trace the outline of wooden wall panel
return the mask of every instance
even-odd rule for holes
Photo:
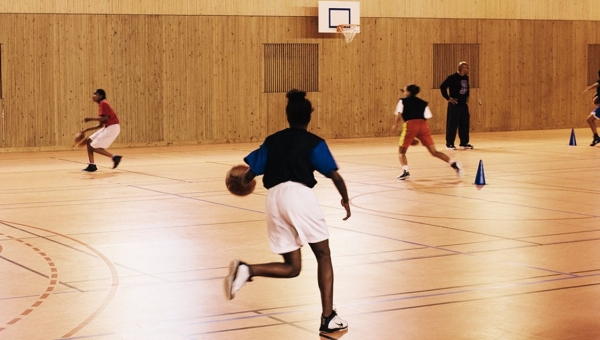
[[[5,142],[6,136],[6,122],[4,114],[4,101],[1,97],[0,100],[0,147],[3,148],[6,146],[6,140]]]
[[[186,71],[187,75],[186,80],[186,99],[188,115],[193,117],[193,123],[194,135],[192,140],[204,140],[206,137],[205,131],[207,126],[205,120],[211,109],[210,103],[207,99],[210,95],[210,81],[212,73],[212,61],[208,41],[210,41],[209,37],[212,33],[204,29],[205,25],[202,25],[200,21],[190,17],[186,19],[188,34],[191,38],[186,40],[188,63],[186,67]],[[208,21],[207,17],[204,21]]]
[[[28,81],[21,83],[13,81],[13,76],[16,71],[9,67],[8,76],[9,82],[5,89],[6,96],[10,93],[15,99],[17,103],[22,103],[21,110],[15,112],[11,109],[14,105],[12,100],[6,102],[7,141],[8,145],[14,144],[19,145],[36,145],[33,135],[35,104],[32,99],[34,82],[33,75],[33,71],[34,67],[31,53],[27,54],[27,49],[32,47],[28,47],[23,44],[12,41],[7,44],[7,50],[16,51],[21,57],[19,61],[22,65],[28,65],[20,70],[22,74],[22,79]],[[26,30],[31,31],[32,27],[31,19],[23,15],[20,18],[20,28]],[[5,65],[9,66],[12,58],[9,57]]]
[[[536,32],[539,31],[532,22],[527,25],[519,25],[518,29],[521,39],[517,43],[516,49],[520,60],[518,71],[520,75],[519,79],[514,83],[517,89],[521,93],[515,94],[521,98],[520,105],[514,108],[510,108],[509,115],[517,115],[518,124],[512,125],[517,129],[522,125],[524,130],[531,129],[536,119],[534,112],[539,112],[537,109],[544,97],[541,93],[541,87],[542,77],[540,74],[540,64],[538,63],[539,57],[545,51],[538,51]],[[509,63],[505,69],[511,68]]]
[[[98,80],[94,87],[104,89],[107,93],[107,100],[113,107],[121,122],[122,132],[116,142],[123,142],[137,138],[148,137],[147,131],[140,126],[140,120],[144,119],[143,111],[144,105],[140,103],[142,98],[137,97],[135,89],[138,85],[136,77],[136,70],[139,64],[136,60],[137,56],[143,53],[139,45],[144,43],[143,34],[146,30],[136,18],[129,16],[108,16],[106,26],[99,28],[98,39],[100,47],[98,57],[108,60],[103,66],[107,71],[106,78]]]
[[[265,18],[244,18],[243,23],[240,29],[240,36],[239,45],[244,47],[243,52],[239,54],[238,65],[238,73],[246,75],[238,82],[238,92],[244,94],[244,99],[239,110],[247,119],[239,120],[245,129],[245,133],[240,139],[248,139],[258,141],[264,138],[266,119],[266,115],[261,110],[258,99],[260,95],[261,81],[262,79],[261,74],[263,63],[261,58],[263,37],[262,29]],[[304,25],[305,29],[310,29],[311,25]],[[246,61],[252,61],[250,65]]]
[[[3,65],[3,95],[11,94],[11,101],[5,101],[5,115],[3,121],[5,145],[30,145],[38,147],[43,147],[56,144],[56,122],[55,110],[53,106],[52,79],[46,75],[53,72],[53,62],[55,55],[50,50],[52,41],[51,18],[28,15],[19,15],[9,20],[2,20],[0,24],[4,52]],[[29,43],[24,43],[22,30],[28,35]],[[16,58],[10,56],[15,54],[19,56]]]
[[[162,28],[162,17],[156,16],[140,17],[145,18],[144,29],[144,42],[139,49],[140,53],[136,53],[136,80],[138,84],[135,92],[127,95],[135,97],[134,105],[128,109],[123,109],[121,115],[131,116],[132,124],[128,127],[129,131],[142,127],[141,136],[129,140],[127,136],[122,137],[129,142],[137,141],[146,142],[160,142],[164,141],[163,106],[164,101],[163,90],[163,83],[164,75],[162,71],[165,60],[164,34]],[[187,46],[193,46],[192,41]],[[133,136],[137,135],[132,133]]]
[[[375,136],[388,134],[394,119],[394,112],[397,101],[401,95],[400,91],[408,82],[416,81],[409,72],[417,72],[404,66],[408,57],[407,53],[414,50],[414,46],[409,46],[410,41],[401,39],[399,44],[391,44],[383,37],[405,37],[407,30],[408,22],[396,22],[388,18],[378,18],[368,23],[363,32],[358,34],[355,40],[360,41],[360,50],[378,51],[375,53],[369,53],[364,60],[368,66],[363,66],[363,72],[371,72],[373,85],[371,94],[372,108],[364,111],[372,116],[370,130]],[[377,39],[368,39],[364,37],[368,31],[377,31]],[[421,58],[427,59],[427,51],[414,51]],[[347,44],[354,47],[359,44]],[[417,52],[426,52],[421,55]]]
[[[501,129],[510,130],[513,123],[512,116],[518,106],[517,102],[520,98],[518,86],[512,87],[506,85],[520,79],[519,73],[523,70],[519,67],[513,71],[507,72],[513,65],[518,65],[519,53],[499,53],[499,51],[509,51],[510,47],[518,33],[518,21],[506,21],[491,22],[481,23],[480,65],[475,66],[479,69],[480,81],[480,88],[477,94],[470,98],[471,124],[473,128],[483,131],[489,131],[495,126]],[[482,115],[481,112],[490,112],[486,115]],[[504,37],[513,37],[505,40]]]
[[[250,93],[240,87],[240,81],[247,75],[252,74],[252,67],[257,57],[244,61],[248,68],[242,69],[239,64],[242,49],[238,50],[240,33],[237,20],[230,21],[216,20],[213,32],[215,39],[212,45],[212,51],[214,55],[214,68],[211,91],[214,110],[210,113],[213,117],[213,124],[207,126],[210,130],[210,136],[218,140],[231,141],[240,141],[243,134],[243,125],[246,120],[246,110],[251,110],[251,107],[243,108],[239,103]],[[252,91],[261,91],[256,88]]]
[[[4,99],[9,86],[9,79],[11,79],[9,74],[8,61],[9,60],[7,50],[9,47],[10,42],[8,37],[15,35],[14,28],[14,17],[12,18],[5,18],[4,20],[0,20],[0,42],[2,50],[2,58],[0,67],[2,67],[2,79],[0,79],[3,85],[2,94],[2,98],[0,98],[0,132],[1,134],[0,145],[3,149],[7,145],[16,145],[8,141],[7,131],[8,123],[8,118],[6,114],[6,102]]]
[[[163,69],[163,87],[161,91],[163,98],[163,105],[162,109],[163,113],[164,135],[165,140],[176,142],[195,139],[197,132],[196,116],[187,111],[186,103],[188,89],[187,84],[187,77],[198,71],[188,67],[189,57],[187,53],[187,40],[193,41],[194,37],[189,35],[187,29],[187,20],[184,18],[167,16],[162,18],[163,26],[164,60]]]
[[[577,64],[577,55],[585,54],[585,44],[579,44],[575,38],[576,34],[576,27],[577,23],[572,21],[553,21],[552,54],[552,71],[549,82],[555,85],[550,94],[554,96],[559,92],[553,107],[548,107],[546,112],[552,112],[553,119],[547,122],[543,129],[548,129],[554,126],[581,126],[580,121],[573,121],[570,117],[585,117],[584,112],[571,111],[574,109],[573,102],[582,99],[581,93],[585,85],[582,88],[581,81],[584,79],[583,64]],[[565,53],[565,51],[577,51],[577,54],[571,53]]]
[[[526,122],[521,121],[526,130],[532,128],[536,120],[540,128],[548,125],[548,119],[555,119],[554,115],[545,115],[540,113],[547,112],[551,112],[553,106],[557,102],[554,100],[543,100],[547,98],[552,98],[553,90],[558,84],[552,80],[554,75],[553,70],[553,60],[555,52],[559,52],[553,50],[553,45],[554,29],[553,22],[544,21],[539,23],[531,23],[534,25],[533,32],[535,39],[529,52],[530,67],[536,71],[533,76],[533,81],[536,87],[534,95],[541,99],[536,101],[530,116],[538,116]]]
[[[51,102],[43,95],[37,95],[45,92],[44,89],[53,89],[53,79],[44,76],[44,70],[52,70],[53,65],[54,55],[49,52],[38,54],[38,51],[50,51],[52,47],[52,30],[53,25],[51,16],[35,17],[33,23],[34,41],[37,42],[28,48],[29,58],[34,61],[35,67],[33,71],[34,90],[30,97],[34,102],[34,109],[35,107],[33,122],[34,130],[32,133],[36,146],[52,146],[57,144],[56,124],[58,126],[58,120],[52,106],[47,105]]]
[[[477,43],[480,49],[479,65],[471,64],[480,74],[480,88],[473,89],[471,100],[472,127],[474,131],[520,130],[585,127],[585,116],[590,109],[589,96],[580,94],[587,85],[587,45],[600,43],[600,23],[583,21],[364,18],[361,33],[349,44],[338,34],[318,34],[316,17],[239,17],[205,16],[0,14],[0,42],[3,47],[3,106],[6,113],[3,150],[70,148],[83,117],[97,114],[97,105],[90,100],[95,88],[104,88],[122,123],[123,131],[116,145],[165,145],[171,143],[196,143],[260,141],[268,134],[285,127],[285,93],[263,94],[263,43],[319,43],[319,91],[308,95],[316,109],[309,129],[327,138],[384,136],[388,135],[400,89],[412,82],[422,86],[422,98],[429,102],[435,117],[429,123],[434,133],[445,131],[446,102],[432,85],[433,43]]]
[[[58,145],[72,145],[74,135],[84,127],[93,125],[93,123],[83,124],[83,118],[87,116],[97,116],[97,107],[93,102],[91,98],[95,89],[88,85],[92,82],[91,75],[92,69],[90,65],[95,62],[102,64],[105,59],[99,51],[97,55],[89,52],[101,47],[90,39],[93,30],[97,27],[97,18],[86,16],[69,16],[67,20],[63,20],[68,16],[60,15],[53,18],[52,35],[49,40],[53,44],[50,50],[55,56],[52,70],[47,70],[42,74],[52,82],[52,98],[56,111],[51,113],[57,116],[56,134],[61,137]],[[46,53],[42,50],[37,52],[41,54]],[[109,89],[109,99],[111,94]]]
[[[17,30],[21,27],[15,27],[17,21],[24,21],[22,15],[14,20],[0,20],[0,23],[7,23],[0,34],[5,33],[7,34],[3,41],[4,52],[3,59],[5,70],[5,79],[3,88],[5,117],[4,121],[5,123],[5,146],[22,145],[26,145],[27,132],[24,124],[19,116],[20,111],[27,110],[30,103],[26,103],[25,96],[17,88],[16,82],[26,77],[25,72],[18,72],[18,64],[16,60],[14,66],[12,65],[14,58],[12,54],[19,50],[17,48],[18,42],[13,39],[8,40],[8,37],[17,36]],[[21,103],[22,109],[13,113],[12,107]],[[10,93],[11,100],[5,100]],[[24,26],[23,22],[20,26]]]
[[[67,14],[127,14],[156,15],[196,15],[241,16],[312,17],[317,16],[318,0],[297,0],[283,1],[261,0],[233,1],[211,0],[172,0],[168,1],[154,0],[110,0],[102,1],[80,0],[40,0],[36,1],[0,1],[0,13],[44,13]],[[531,0],[527,1],[517,0],[494,1],[474,0],[466,0],[457,5],[454,1],[441,0],[407,1],[361,1],[361,16],[371,18],[383,17],[400,18],[447,18],[492,19],[551,20],[598,20],[600,16],[600,9],[595,0],[570,1],[566,0]]]

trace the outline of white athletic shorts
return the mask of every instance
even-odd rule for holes
[[[289,181],[277,185],[269,189],[266,198],[266,210],[267,232],[272,251],[277,254],[283,254],[291,252],[298,249],[307,243],[317,243],[325,240],[329,238],[328,228],[325,221],[323,213],[318,203],[316,196],[311,188],[299,183]]]
[[[102,128],[91,135],[88,138],[92,140],[91,145],[93,148],[97,148],[106,149],[111,145],[120,133],[120,124],[114,124],[107,127]]]

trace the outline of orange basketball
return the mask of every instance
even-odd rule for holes
[[[413,139],[413,141],[411,143],[412,146],[418,145],[419,144],[419,140],[415,139]]]
[[[80,132],[78,133],[77,133],[74,140],[75,144],[81,147],[84,145],[83,141],[85,141],[86,137],[84,133]]]
[[[236,165],[229,170],[226,175],[225,182],[227,189],[233,194],[239,196],[246,196],[253,192],[255,188],[256,184],[256,180],[254,179],[246,185],[242,185],[242,179],[245,172],[250,168],[246,165]]]

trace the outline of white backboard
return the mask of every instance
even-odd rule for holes
[[[337,26],[343,24],[356,24],[360,25],[360,2],[356,1],[319,1],[318,13],[319,17],[319,33],[336,33]]]

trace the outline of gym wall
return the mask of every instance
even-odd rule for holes
[[[472,72],[477,69],[478,87],[471,90],[472,131],[499,131],[585,127],[585,116],[591,108],[591,93],[581,94],[599,67],[587,52],[600,43],[600,22],[589,19],[600,17],[589,1],[573,6],[548,6],[546,1],[530,1],[525,6],[509,0],[491,7],[483,1],[473,1],[469,7],[450,8],[447,1],[425,1],[410,7],[391,1],[361,4],[361,33],[349,44],[339,34],[317,34],[316,1],[275,2],[253,1],[225,4],[221,1],[173,1],[168,6],[158,1],[117,1],[77,3],[57,0],[52,2],[0,3],[0,57],[2,96],[0,100],[2,137],[0,151],[69,149],[84,116],[97,115],[97,105],[90,99],[95,88],[104,88],[122,123],[122,132],[114,146],[131,146],[260,141],[270,133],[285,127],[285,93],[265,92],[265,44],[318,44],[318,91],[308,93],[316,109],[309,130],[327,138],[389,136],[395,106],[402,87],[413,82],[422,86],[421,97],[430,102],[434,117],[429,123],[434,133],[444,132],[446,103],[434,86],[434,44],[478,44],[478,64],[471,64]]]

